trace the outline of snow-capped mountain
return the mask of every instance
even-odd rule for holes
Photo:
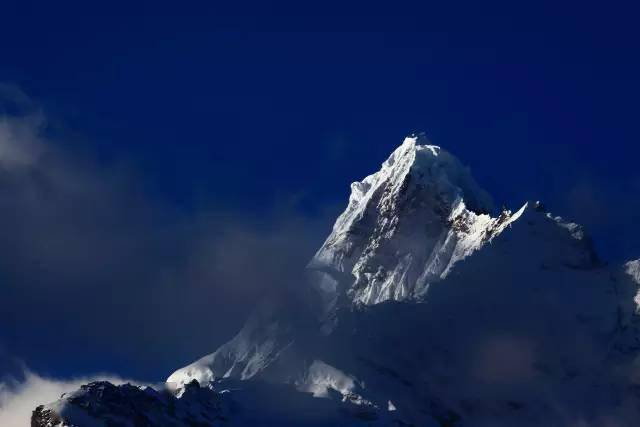
[[[639,311],[640,261],[632,261],[621,267],[610,267],[600,261],[582,227],[551,214],[539,202],[527,202],[513,212],[506,209],[495,213],[489,195],[476,184],[470,173],[455,157],[418,134],[406,138],[377,172],[353,184],[348,206],[337,220],[330,235],[307,266],[308,276],[289,300],[262,304],[233,339],[211,354],[173,373],[166,382],[181,391],[195,380],[212,391],[223,381],[260,382],[289,385],[320,399],[365,410],[367,420],[385,425],[482,426],[629,425],[629,420],[640,420],[640,316]],[[325,422],[329,426],[362,421],[343,418]]]

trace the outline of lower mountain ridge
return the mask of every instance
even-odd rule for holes
[[[549,213],[540,202],[528,202],[514,212],[504,209],[493,217],[490,196],[476,184],[467,168],[440,147],[430,145],[423,135],[412,135],[386,160],[380,171],[353,185],[348,207],[335,223],[333,231],[307,267],[306,279],[291,291],[290,297],[261,303],[236,336],[213,353],[173,373],[160,389],[95,382],[33,411],[32,426],[171,426],[250,425],[345,426],[360,425],[427,426],[626,426],[640,423],[640,320],[639,309],[640,261],[631,261],[620,267],[601,262],[583,228]]]

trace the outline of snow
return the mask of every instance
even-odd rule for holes
[[[634,260],[626,263],[624,267],[626,273],[636,284],[640,285],[640,260]],[[635,312],[640,314],[640,286],[636,290],[633,300],[635,304]]]
[[[640,260],[634,260],[626,263],[625,266],[626,272],[636,283],[640,284]]]
[[[200,359],[192,364],[173,373],[166,381],[179,387],[194,380],[204,384],[222,378],[238,378],[243,380],[251,378],[258,373],[262,372],[275,361],[282,360],[285,353],[293,340],[288,330],[283,324],[283,320],[277,316],[276,308],[266,303],[249,319],[242,329],[231,341],[224,345],[215,352]]]
[[[309,268],[321,272],[316,277],[316,286],[324,296],[328,311],[336,305],[342,292],[346,292],[351,302],[370,305],[390,300],[403,300],[423,297],[432,283],[444,278],[458,262],[480,248],[503,230],[522,213],[522,209],[513,217],[510,212],[494,218],[489,214],[492,204],[487,193],[477,185],[466,168],[454,156],[437,146],[431,145],[424,135],[407,137],[383,164],[379,171],[352,185],[352,191],[347,208],[338,218],[331,234],[309,264]]]
[[[310,392],[317,397],[328,397],[328,392],[331,390],[339,391],[343,396],[353,393],[355,382],[353,378],[341,371],[327,364],[320,360],[314,360],[308,369],[308,375],[304,382],[300,383],[299,389]]]

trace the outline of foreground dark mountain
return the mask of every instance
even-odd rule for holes
[[[139,387],[127,384],[118,386],[105,382],[96,382],[83,386],[78,391],[68,394],[54,404],[39,406],[33,413],[32,426],[201,426],[223,425],[228,426],[289,426],[362,425],[388,425],[384,413],[378,413],[373,409],[325,399],[317,399],[310,395],[298,392],[293,388],[285,385],[269,384],[254,381],[241,383],[233,380],[222,380],[203,388],[195,382],[188,384],[177,393],[166,389],[156,390],[150,387]]]
[[[640,418],[640,378],[636,360],[640,346],[640,323],[636,298],[640,272],[638,261],[611,268],[600,261],[582,227],[549,214],[540,203],[528,202],[515,212],[504,210],[493,217],[491,200],[456,158],[420,137],[408,137],[376,173],[353,185],[348,207],[338,219],[331,234],[308,266],[308,283],[302,283],[289,300],[263,304],[235,337],[215,352],[171,375],[167,380],[177,396],[163,398],[172,404],[155,408],[158,418],[171,408],[193,405],[187,386],[196,380],[215,401],[221,382],[239,379],[238,390],[226,392],[231,400],[246,389],[287,384],[292,388],[271,403],[287,412],[298,424],[349,425],[367,422],[385,425],[483,426],[566,426],[631,425]],[[84,390],[39,410],[73,425],[92,425],[80,420],[89,411],[75,401],[92,393]],[[187,418],[138,424],[119,414],[124,425],[209,425],[241,423],[242,413],[215,418],[217,409],[198,409],[209,417],[203,421]],[[314,405],[331,405],[341,417],[307,420],[289,402],[296,400]],[[259,397],[247,406],[257,419],[269,417]],[[91,407],[106,408],[107,398],[97,394]],[[104,408],[97,419],[105,421],[111,412]],[[46,425],[34,415],[35,426]],[[141,407],[132,396],[129,405]],[[287,424],[273,419],[270,425]]]

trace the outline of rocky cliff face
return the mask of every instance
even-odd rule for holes
[[[181,395],[186,399],[178,398],[166,391],[159,392],[149,387],[139,387],[128,384],[116,386],[107,382],[95,382],[83,386],[78,390],[68,395],[64,395],[59,401],[53,404],[40,406],[33,412],[32,427],[67,426],[130,425],[136,426],[141,425],[212,425],[225,419],[223,401],[218,394],[208,389],[201,389],[196,382],[185,385]]]

